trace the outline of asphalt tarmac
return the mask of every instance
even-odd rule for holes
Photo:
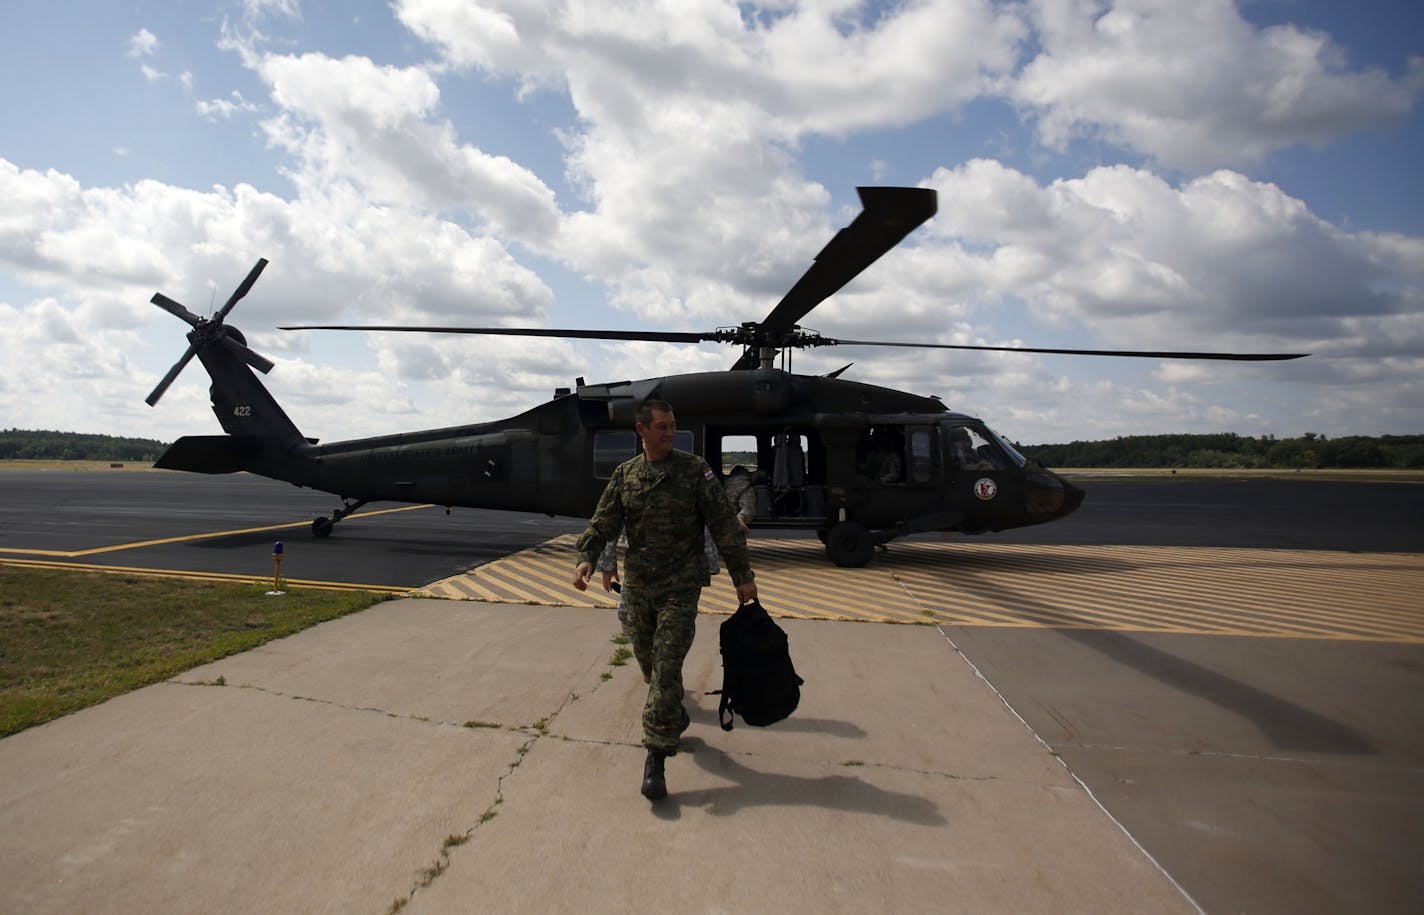
[[[939,625],[940,630],[1042,742],[1201,909],[1210,912],[1424,912],[1424,640],[1404,635],[1373,639],[1331,636],[1292,638],[1121,631],[1084,619],[1069,625]],[[127,472],[107,474],[0,472],[0,559],[262,575],[271,569],[272,541],[285,541],[285,572],[295,578],[411,589],[582,528],[576,519],[428,507],[351,517],[324,541],[310,537],[309,521],[334,506],[333,498],[254,478]],[[1289,569],[1316,570],[1344,558],[1367,571],[1374,555],[1381,571],[1403,565],[1417,582],[1424,565],[1424,485],[1384,483],[1088,479],[1084,508],[1061,522],[962,542],[1224,548],[1202,552],[1199,588],[1220,587],[1219,570],[1255,550],[1281,551],[1269,579],[1255,586],[1276,595],[1301,586]],[[1342,598],[1338,612],[1367,619],[1387,596],[1365,577],[1354,599]],[[1028,880],[1048,866],[1044,860],[1008,861]],[[898,716],[894,704],[880,710],[888,721]],[[994,588],[991,576],[971,586]],[[868,659],[855,657],[857,677]]]
[[[71,472],[0,469],[0,555],[58,562],[260,576],[271,573],[274,542],[284,543],[283,573],[290,578],[411,590],[584,527],[581,520],[537,514],[418,506],[374,502],[340,523],[329,538],[312,537],[309,523],[340,505],[336,497],[249,475],[208,476],[158,471]],[[963,542],[1087,545],[1185,546],[1424,553],[1424,484],[1262,480],[1124,480],[1107,477],[1078,480],[1089,493],[1080,511],[1052,524],[967,538]],[[786,532],[758,531],[755,536],[797,536]]]

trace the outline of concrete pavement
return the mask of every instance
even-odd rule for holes
[[[686,671],[693,724],[667,770],[670,798],[651,805],[640,796],[642,682],[635,665],[614,666],[616,620],[610,610],[405,599],[382,604],[0,741],[0,912],[244,912],[687,911],[1193,912],[1196,908],[1112,820],[935,627],[783,619],[805,687],[797,715],[773,728],[720,731],[710,690],[721,684],[715,616],[703,616]]]

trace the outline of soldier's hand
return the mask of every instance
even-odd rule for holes
[[[616,571],[606,571],[602,573],[602,584],[605,591],[609,592],[613,591],[613,582],[621,582],[619,575]]]
[[[587,583],[591,578],[593,570],[592,563],[586,561],[580,563],[576,568],[572,583],[573,587],[581,592],[587,590]]]
[[[736,591],[740,603],[750,603],[758,598],[758,593],[756,584],[753,580],[737,586]]]

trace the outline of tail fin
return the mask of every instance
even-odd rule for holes
[[[223,322],[233,307],[249,291],[268,262],[261,258],[224,306],[211,318],[200,318],[175,301],[159,293],[152,298],[153,303],[191,325],[188,348],[146,400],[154,406],[190,360],[196,355],[212,379],[210,395],[215,415],[230,439],[204,436],[179,439],[160,459],[156,466],[210,473],[223,473],[246,470],[281,479],[301,478],[300,463],[311,446],[250,369],[268,373],[274,363],[249,349],[240,330]]]

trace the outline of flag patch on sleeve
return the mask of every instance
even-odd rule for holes
[[[711,481],[714,477],[713,471],[709,468],[704,471],[704,479]]]

